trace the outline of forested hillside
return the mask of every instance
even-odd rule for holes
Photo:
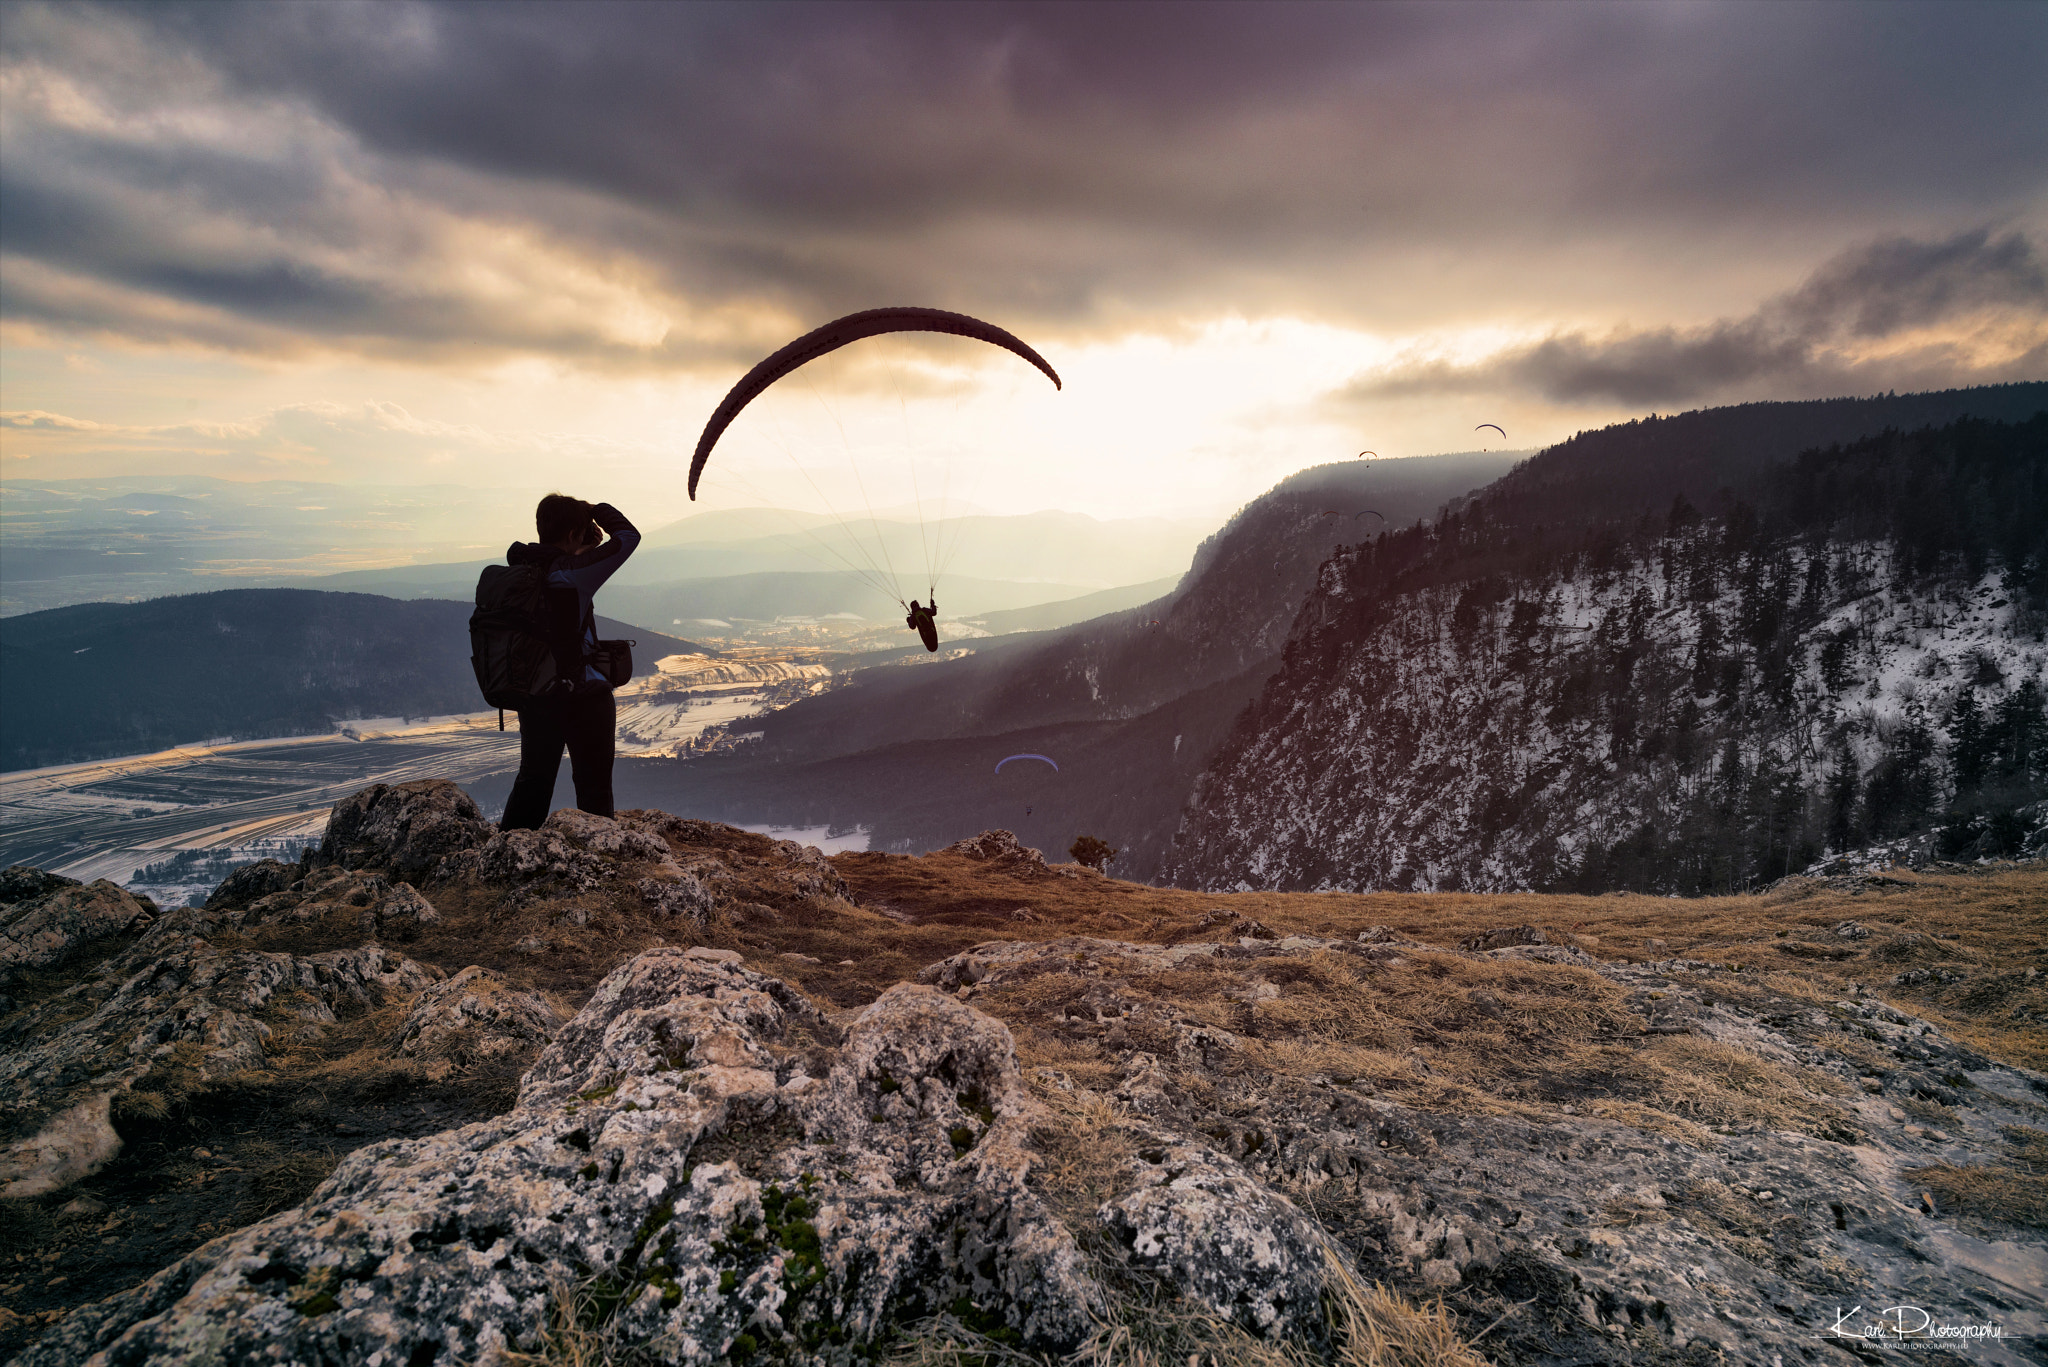
[[[1755,886],[1839,850],[1936,831],[1942,854],[2014,853],[2031,836],[2048,775],[2048,413],[2014,424],[1971,418],[1809,450],[1785,463],[1689,468],[1740,479],[1711,491],[1671,490],[1668,476],[1645,474],[1560,527],[1542,490],[1584,486],[1585,455],[1556,448],[1430,526],[1399,531],[1332,557],[1293,628],[1282,669],[1201,778],[1178,833],[1168,876],[1202,886],[1633,889],[1692,892]],[[1670,499],[1658,515],[1627,505],[1648,490]]]

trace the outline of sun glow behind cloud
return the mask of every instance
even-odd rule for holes
[[[811,509],[871,503],[849,470],[880,466],[896,488],[956,480],[986,507],[1218,517],[1292,470],[1373,449],[1385,457],[1469,448],[1485,421],[1529,447],[1653,408],[2029,378],[2048,372],[2048,292],[2040,286],[2045,138],[2010,98],[2048,26],[2035,10],[1894,5],[1889,26],[1849,25],[1823,9],[1357,6],[1131,9],[814,7],[798,32],[742,7],[423,5],[12,6],[0,44],[0,407],[49,415],[0,427],[0,475],[49,478],[122,471],[561,487],[638,502],[649,522],[740,497]],[[681,491],[701,421],[751,360],[839,311],[919,302],[987,316],[1034,342],[1068,380],[1060,394],[1003,356],[904,343],[888,380],[853,357],[821,368],[727,437],[699,505]]]
[[[356,367],[309,384],[442,392],[431,406],[468,415],[452,422],[387,399],[315,400],[233,412],[205,389],[235,390],[226,372],[187,389],[203,406],[184,421],[109,423],[54,412],[10,413],[0,423],[8,473],[43,478],[154,471],[341,481],[434,482],[480,477],[541,485],[599,483],[670,517],[705,508],[766,503],[819,512],[907,506],[920,497],[1017,512],[1059,507],[1105,517],[1152,515],[1214,519],[1298,467],[1350,458],[1366,446],[1386,458],[1473,446],[1471,424],[1433,405],[1397,422],[1364,422],[1332,410],[1323,397],[1361,369],[1392,363],[1419,343],[1296,320],[1230,318],[1046,351],[1066,384],[1059,392],[1028,366],[984,345],[950,338],[866,342],[803,368],[753,404],[718,445],[694,508],[681,490],[701,424],[738,370],[711,377],[622,376],[525,361],[423,383],[419,374]],[[1510,334],[1479,329],[1438,348],[1457,359],[1482,357]],[[301,382],[289,369],[256,388],[287,391]]]

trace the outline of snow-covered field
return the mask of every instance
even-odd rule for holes
[[[107,878],[127,885],[145,867],[158,866],[159,876],[139,888],[169,904],[181,904],[185,889],[209,877],[200,866],[276,855],[320,839],[331,804],[368,784],[440,777],[463,781],[517,767],[519,739],[516,720],[501,732],[496,710],[451,716],[353,719],[323,735],[185,746],[151,754],[0,774],[0,865],[26,862],[82,879]],[[685,754],[708,728],[726,727],[829,684],[830,670],[812,660],[763,651],[732,659],[674,655],[618,691],[620,756],[655,757]],[[838,848],[865,848],[865,833],[832,839],[823,832],[775,834]]]
[[[846,852],[862,852],[868,850],[871,831],[869,827],[858,827],[850,833],[833,834],[831,828],[825,826],[807,827],[791,827],[751,825],[742,828],[782,840],[791,840],[798,844],[812,846],[828,855]]]

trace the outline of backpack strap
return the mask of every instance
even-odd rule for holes
[[[573,685],[582,683],[586,659],[580,594],[572,587],[548,585],[544,589],[542,630],[555,660],[558,677],[568,680]]]

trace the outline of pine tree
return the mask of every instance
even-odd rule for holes
[[[1890,751],[1874,765],[1865,789],[1862,825],[1870,838],[1885,839],[1913,829],[1928,815],[1933,804],[1934,788],[1930,763],[1933,751],[1932,736],[1925,727],[1916,723],[1903,727]]]
[[[1959,693],[1949,715],[1947,726],[1951,738],[1949,754],[1950,767],[1957,799],[1976,790],[1982,785],[1990,756],[1983,720],[1976,701],[1974,688],[1965,686]]]
[[[1692,686],[1695,694],[1704,694],[1713,688],[1718,677],[1722,639],[1720,623],[1717,615],[1710,606],[1700,611],[1699,628],[1694,650],[1692,677]]]
[[[1855,818],[1859,789],[1857,765],[1845,746],[1838,754],[1827,778],[1825,800],[1827,814],[1826,841],[1828,848],[1835,853],[1844,852],[1862,842]]]
[[[2041,688],[2035,680],[2028,679],[2002,701],[1997,711],[1995,740],[2001,777],[2009,781],[2027,782],[2048,767],[2048,717]]]

